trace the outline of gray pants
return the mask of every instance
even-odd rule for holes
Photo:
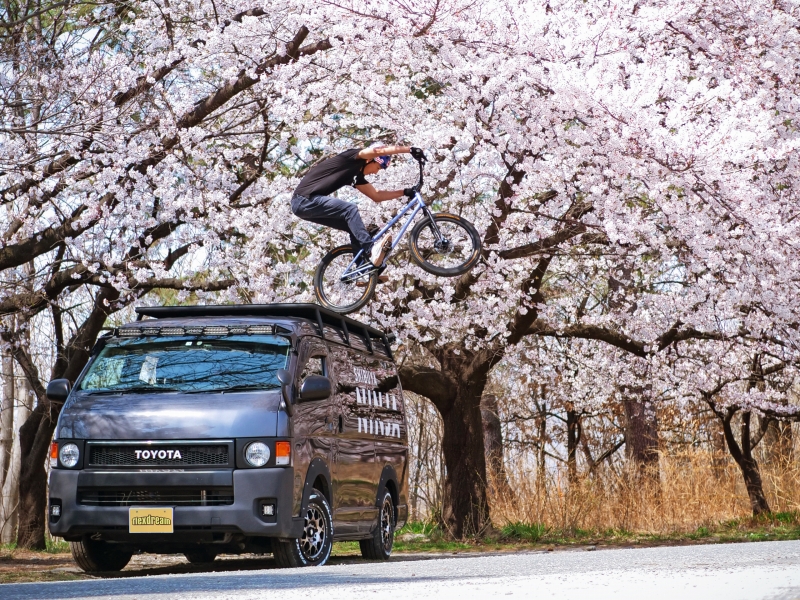
[[[355,247],[369,250],[372,240],[363,223],[356,205],[331,196],[315,196],[308,198],[296,194],[291,201],[292,212],[301,219],[349,233],[351,244]]]

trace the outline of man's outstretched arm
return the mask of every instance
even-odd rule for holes
[[[377,158],[378,156],[391,155],[410,153],[412,147],[402,146],[388,145],[390,146],[380,146],[367,148],[360,151],[357,156],[362,159],[369,160]]]
[[[377,191],[371,183],[355,186],[357,190],[365,195],[375,202],[379,203],[382,202],[399,198],[404,195],[404,190],[384,191]]]

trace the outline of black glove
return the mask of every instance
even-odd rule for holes
[[[415,147],[411,147],[410,152],[413,158],[417,160],[427,160],[423,152],[420,148]]]
[[[416,189],[414,188],[405,188],[403,191],[403,195],[409,198],[413,198],[416,194]]]

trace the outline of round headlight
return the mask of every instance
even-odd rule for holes
[[[62,465],[68,468],[74,467],[78,464],[79,458],[79,449],[77,445],[73,443],[68,443],[61,446],[59,453],[59,459]]]
[[[245,456],[246,461],[251,465],[255,467],[260,467],[265,465],[268,461],[270,457],[270,451],[268,446],[261,442],[252,442],[246,447]]]

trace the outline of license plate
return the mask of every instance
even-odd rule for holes
[[[159,507],[149,507],[147,508],[129,508],[129,533],[173,533],[173,526],[174,520],[172,507],[161,508]]]

